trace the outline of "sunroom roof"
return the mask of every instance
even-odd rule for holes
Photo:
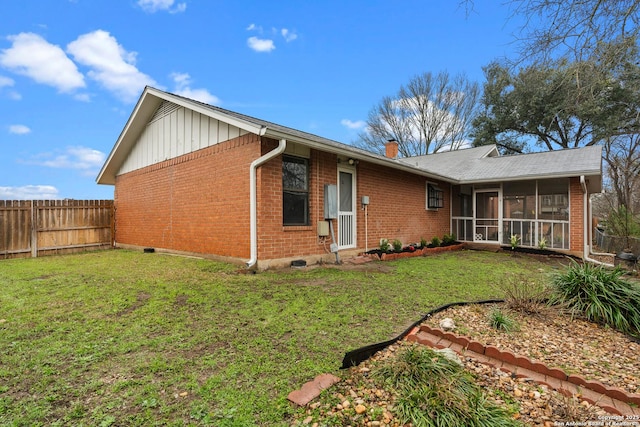
[[[598,186],[601,173],[602,150],[600,146],[593,146],[571,149],[503,156],[496,155],[495,146],[488,146],[493,148],[482,147],[439,153],[423,156],[404,158],[400,160],[410,165],[445,175],[462,184],[497,181],[571,177],[577,176],[598,177]]]

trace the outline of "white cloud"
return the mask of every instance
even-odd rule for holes
[[[192,99],[211,105],[219,105],[221,102],[219,98],[212,94],[207,90],[202,88],[198,89],[194,89],[190,87],[191,81],[190,75],[186,73],[173,73],[169,76],[174,80],[175,86],[174,93]]]
[[[344,119],[340,121],[342,125],[350,129],[354,129],[355,130],[364,128],[366,126],[366,122],[361,120],[357,121],[352,121],[348,119]]]
[[[6,88],[13,87],[15,83],[13,79],[4,76],[0,76],[0,90],[2,90],[2,88]],[[22,98],[21,94],[14,90],[7,90],[6,93],[9,99],[18,100]]]
[[[249,47],[253,50],[257,52],[269,52],[275,49],[275,46],[273,40],[267,39],[261,39],[257,37],[253,36],[247,39],[247,43]]]
[[[135,65],[137,52],[127,52],[110,33],[101,30],[96,31],[82,35],[68,45],[67,50],[76,61],[91,68],[88,75],[125,102],[135,102],[145,85],[155,85],[155,81],[149,76],[139,71]]]
[[[106,157],[105,153],[91,148],[80,146],[71,146],[66,148],[64,152],[58,154],[50,153],[42,153],[38,155],[33,159],[25,163],[53,168],[81,170],[83,175],[92,176],[96,174],[102,166]]]
[[[59,191],[56,187],[48,185],[25,185],[27,186],[13,187],[4,187],[0,186],[0,199],[9,200],[41,200],[60,199]]]
[[[253,50],[257,52],[269,52],[276,49],[274,40],[270,38],[261,38],[254,36],[247,39],[248,46]],[[272,36],[276,37],[279,33],[287,43],[291,42],[297,39],[298,35],[294,32],[286,28],[279,29],[272,27],[270,31]],[[262,27],[252,23],[245,30],[255,32],[262,36],[264,32]]]
[[[74,99],[84,102],[90,102],[91,100],[91,95],[90,95],[86,93],[80,93],[82,94],[78,94],[74,95]]]
[[[5,87],[12,87],[14,84],[15,83],[13,79],[7,77],[1,76],[0,77],[0,88]]]
[[[281,34],[284,38],[286,42],[290,42],[296,39],[297,39],[298,35],[285,28],[281,29]]]
[[[10,125],[9,128],[9,133],[14,134],[20,135],[24,135],[30,133],[31,129],[28,127],[24,125],[18,124],[14,125]]]
[[[84,77],[78,70],[75,64],[70,60],[59,46],[51,44],[39,35],[32,33],[21,33],[7,38],[12,42],[12,47],[0,51],[0,65],[19,74],[24,75],[40,83],[49,85],[56,88],[61,92],[71,92],[77,89],[85,87]]]
[[[175,0],[138,0],[137,4],[146,12],[150,13],[154,13],[158,11],[167,11],[170,13],[177,13],[184,12],[187,6],[185,2],[175,4]]]

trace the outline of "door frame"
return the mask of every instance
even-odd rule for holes
[[[473,241],[481,243],[490,243],[501,244],[503,235],[502,226],[503,222],[502,213],[502,191],[501,187],[497,187],[491,188],[474,189],[473,192]],[[478,217],[477,216],[477,193],[497,193],[497,218],[488,218],[491,219],[497,219],[497,240],[478,239],[478,234],[476,231]]]
[[[357,247],[357,219],[356,188],[357,190],[356,181],[356,168],[354,167],[343,165],[339,165],[337,169],[337,193],[338,201],[337,199],[338,215],[338,235],[337,239],[338,249],[349,249]],[[342,239],[342,230],[340,230],[340,217],[343,213],[348,213],[348,211],[340,211],[340,191],[341,193],[340,176],[341,172],[347,173],[351,174],[352,178],[351,186],[352,200],[351,215],[352,227],[351,244],[343,244]]]

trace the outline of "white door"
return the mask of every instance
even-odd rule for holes
[[[338,249],[356,248],[356,243],[355,204],[355,170],[340,168],[338,170]]]

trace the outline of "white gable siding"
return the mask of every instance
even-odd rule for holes
[[[236,127],[169,102],[165,101],[158,109],[136,142],[118,174],[122,174],[173,158],[226,141],[248,133]]]

